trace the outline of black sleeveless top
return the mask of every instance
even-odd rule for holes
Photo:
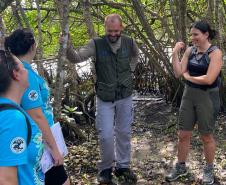
[[[191,52],[188,59],[188,65],[187,67],[190,75],[193,76],[199,76],[206,75],[209,65],[210,61],[209,54],[213,51],[219,47],[215,46],[212,46],[212,44],[204,54],[197,53],[197,49],[196,47],[192,47]],[[210,89],[208,88],[213,88],[218,86],[218,81],[219,75],[214,82],[210,85],[201,85],[193,83],[189,81],[186,81],[186,84],[190,86],[195,88],[199,88],[205,90]]]

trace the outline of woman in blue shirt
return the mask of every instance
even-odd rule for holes
[[[44,175],[41,170],[40,164],[40,160],[43,152],[42,135],[40,131],[36,125],[26,113],[19,106],[22,96],[24,92],[28,86],[28,74],[22,63],[14,56],[12,56],[7,52],[0,50],[0,105],[4,104],[8,104],[12,106],[16,107],[16,109],[7,109],[0,111],[0,181],[0,185],[44,185]],[[28,129],[31,133],[31,135],[28,134]],[[30,127],[27,127],[29,123]]]
[[[22,98],[21,105],[38,125],[42,132],[44,140],[49,145],[50,151],[56,165],[50,169],[45,175],[45,185],[68,185],[70,184],[65,170],[63,166],[63,157],[60,153],[58,149],[55,141],[51,132],[50,127],[54,124],[53,117],[53,112],[52,107],[49,100],[50,94],[48,86],[45,80],[32,69],[30,64],[34,57],[36,53],[36,43],[32,31],[28,29],[16,29],[10,36],[5,38],[5,47],[10,49],[11,52],[19,58],[22,62],[24,66],[28,71],[28,80],[30,84],[28,88],[25,92]]]

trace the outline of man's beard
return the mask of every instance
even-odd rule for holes
[[[116,43],[119,39],[121,35],[113,36],[108,35],[107,37],[108,37],[109,42],[114,43]]]

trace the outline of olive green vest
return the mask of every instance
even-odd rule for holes
[[[99,38],[94,39],[96,50],[96,61],[95,65],[96,71],[96,91],[97,95],[101,100],[106,101],[114,101],[122,99],[132,95],[132,79],[130,65],[131,60],[132,56],[133,40],[127,36],[121,35],[121,46],[118,50],[116,54],[112,52],[111,48],[105,37]]]

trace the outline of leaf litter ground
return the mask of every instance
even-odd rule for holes
[[[165,101],[160,98],[155,98],[148,99],[142,99],[134,100],[134,122],[132,128],[132,160],[131,167],[138,177],[137,185],[166,185],[170,184],[175,185],[201,185],[202,171],[204,164],[204,157],[202,153],[202,145],[196,128],[194,132],[191,143],[191,148],[189,157],[187,163],[189,167],[189,173],[187,177],[181,178],[175,182],[169,183],[165,181],[164,177],[170,170],[176,161],[177,131],[177,110],[173,110],[171,106],[165,103]],[[97,169],[96,164],[99,159],[99,152],[97,138],[94,127],[93,125],[93,129],[85,128],[85,129],[93,131],[90,134],[89,141],[83,142],[78,141],[74,142],[68,141],[67,143],[69,147],[69,154],[66,159],[66,165],[71,181],[73,185],[93,185],[97,184],[96,179]],[[226,185],[226,136],[226,121],[225,117],[222,113],[217,120],[215,136],[217,143],[217,150],[215,160],[215,185]],[[122,185],[132,185],[131,183],[119,182],[114,178],[115,184]]]

